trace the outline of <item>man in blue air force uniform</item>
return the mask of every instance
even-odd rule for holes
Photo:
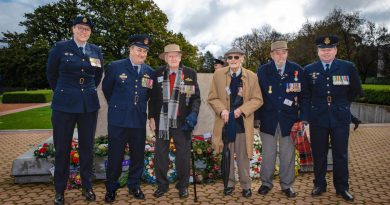
[[[279,140],[280,178],[280,183],[282,190],[287,197],[294,197],[298,194],[292,188],[295,178],[295,145],[290,136],[291,128],[295,122],[299,121],[299,110],[303,69],[297,64],[287,60],[288,54],[287,41],[276,41],[271,44],[271,54],[272,60],[258,69],[257,74],[259,80],[259,84],[263,95],[264,104],[257,112],[256,119],[260,119],[260,134],[263,147],[262,153],[263,157],[261,172],[261,178],[262,184],[257,193],[265,195],[273,188],[273,178],[275,170],[275,166],[277,151],[277,143]]]
[[[71,143],[75,126],[77,123],[80,160],[80,168],[83,190],[83,194],[88,201],[94,201],[96,197],[92,189],[92,182],[93,174],[92,170],[93,154],[93,145],[95,134],[98,110],[100,107],[96,88],[100,83],[103,71],[103,59],[101,51],[99,47],[93,44],[87,43],[92,31],[93,25],[92,21],[88,18],[83,16],[78,16],[74,19],[72,28],[73,34],[72,40],[58,42],[50,51],[47,63],[47,70],[46,72],[49,83],[54,92],[52,103],[52,119],[54,143],[56,152],[55,161],[54,183],[56,192],[55,199],[55,204],[64,204],[64,191],[68,181]]]
[[[318,55],[320,60],[311,64],[306,66],[304,70],[304,79],[302,104],[303,106],[301,115],[302,119],[310,124],[310,134],[311,144],[314,162],[314,172],[315,176],[314,183],[314,188],[312,191],[312,196],[318,196],[326,191],[327,184],[325,176],[327,169],[327,156],[329,145],[329,135],[332,149],[333,165],[333,182],[337,195],[341,195],[346,201],[351,201],[355,198],[349,193],[348,172],[348,149],[349,127],[351,120],[350,104],[361,92],[361,85],[357,70],[351,62],[346,61],[335,58],[337,51],[336,45],[338,41],[338,37],[331,35],[317,37],[316,44],[318,48]]]
[[[126,144],[128,144],[130,152],[130,164],[128,176],[127,186],[129,190],[129,194],[133,195],[136,199],[145,199],[144,194],[140,188],[141,178],[144,167],[144,151],[146,135],[147,104],[153,84],[154,70],[148,65],[144,63],[147,56],[149,47],[151,40],[149,36],[144,34],[138,34],[130,36],[129,58],[116,61],[109,64],[102,84],[102,89],[108,104],[108,137],[109,135],[107,173],[105,202],[110,203],[115,201],[116,191],[119,187],[118,180],[122,172],[122,164]]]

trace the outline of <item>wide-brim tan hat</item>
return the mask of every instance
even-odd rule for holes
[[[165,60],[165,54],[171,52],[177,52],[182,53],[184,52],[180,50],[180,46],[176,44],[169,44],[164,47],[164,52],[160,54],[159,53],[159,58],[163,60]]]
[[[287,41],[274,41],[276,42],[272,42],[271,45],[271,52],[275,50],[280,50],[280,49],[284,50],[288,50],[287,43]]]

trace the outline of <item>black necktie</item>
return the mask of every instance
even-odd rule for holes
[[[84,50],[83,47],[79,47],[80,51],[84,54]]]
[[[234,78],[236,78],[236,73],[233,73],[232,76]]]
[[[276,69],[278,70],[278,73],[281,77],[282,75],[282,69]]]
[[[325,68],[326,66],[325,71],[328,71],[329,69],[330,64],[329,66],[329,64],[325,64]]]

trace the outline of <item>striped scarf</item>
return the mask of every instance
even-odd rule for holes
[[[163,104],[162,108],[160,112],[159,131],[159,138],[163,138],[165,140],[169,140],[169,128],[177,128],[177,115],[179,106],[180,86],[181,79],[182,73],[182,69],[180,66],[177,71],[175,80],[172,91],[172,96],[170,92],[170,87],[169,68],[164,73],[163,82],[162,84],[163,88],[162,93],[163,91]]]

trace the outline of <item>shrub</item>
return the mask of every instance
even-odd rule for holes
[[[390,77],[368,77],[365,81],[366,84],[370,84],[385,85],[390,85]]]
[[[364,84],[363,86],[364,94],[365,94],[363,98],[358,99],[357,102],[368,103],[373,104],[386,105],[390,105],[390,85],[370,85]]]
[[[52,90],[36,90],[32,91],[22,91],[8,92],[4,92],[2,102],[5,103],[43,103],[50,102],[52,98],[53,93]]]

